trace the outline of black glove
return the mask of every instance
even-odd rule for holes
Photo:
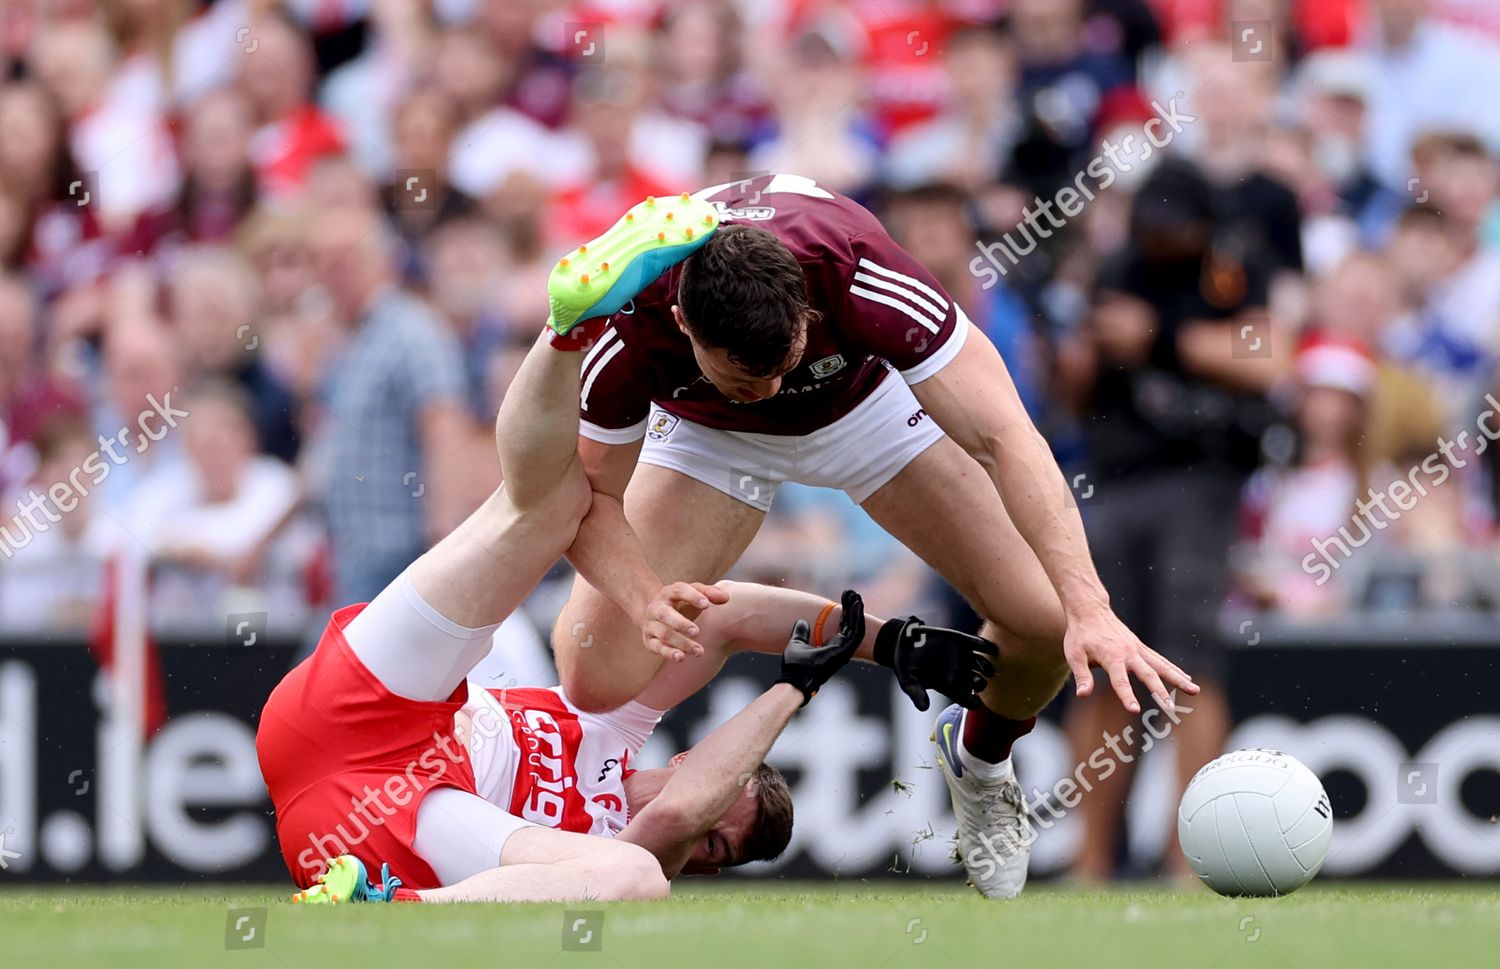
[[[987,639],[950,629],[924,625],[918,617],[913,616],[903,620],[889,620],[878,630],[873,659],[895,671],[897,682],[919,711],[926,711],[930,704],[926,690],[935,690],[948,696],[961,705],[972,709],[979,704],[978,694],[995,671],[993,666],[984,656],[998,656],[998,648]]]
[[[777,683],[790,683],[803,693],[805,705],[827,681],[849,661],[863,640],[865,632],[864,609],[861,596],[853,590],[846,590],[841,597],[842,617],[838,632],[821,646],[813,646],[810,641],[810,624],[801,620],[795,624],[791,638],[783,654],[781,670]]]

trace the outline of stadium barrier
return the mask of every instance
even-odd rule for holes
[[[227,634],[223,640],[168,639],[158,643],[168,719],[136,749],[132,730],[112,713],[112,692],[82,640],[0,641],[0,822],[9,861],[0,882],[282,881],[286,880],[254,751],[258,709],[298,652],[294,641],[272,637],[246,647]],[[1451,878],[1500,874],[1500,713],[1495,688],[1500,650],[1492,625],[1421,623],[1406,629],[1330,628],[1319,631],[1242,623],[1230,628],[1233,746],[1268,745],[1291,751],[1324,778],[1338,818],[1326,877]],[[928,737],[934,715],[915,712],[884,670],[860,667],[835,679],[788,729],[771,757],[792,780],[797,812],[796,837],[787,857],[742,871],[741,877],[948,877],[954,825]],[[1067,813],[1068,780],[1083,781],[1096,766],[1074,765],[1053,709],[1018,751],[1020,777],[1046,824],[1033,850],[1033,871],[1039,878],[1061,872],[1075,847],[1078,821]],[[670,716],[638,760],[658,765],[749,701],[774,675],[774,662],[751,656]],[[1130,797],[1133,855],[1152,858],[1172,832],[1171,758],[1147,754]],[[1170,744],[1170,722],[1160,718],[1145,729]]]

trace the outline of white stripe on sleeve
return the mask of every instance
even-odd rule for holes
[[[589,397],[593,386],[598,377],[603,373],[612,359],[625,348],[623,341],[615,341],[589,374],[583,384],[581,394],[581,409],[587,411],[589,407]]]
[[[944,321],[946,312],[913,291],[900,285],[863,272],[856,272],[854,280],[895,294],[902,297],[933,316],[940,323]]]
[[[945,315],[949,304],[943,296],[922,282],[910,276],[889,269],[862,257],[859,261],[860,267],[888,278],[908,285],[924,293],[940,306]]]
[[[903,313],[933,333],[938,333],[940,326],[925,314],[907,304],[887,295],[869,290],[857,285],[850,287],[850,295],[857,295],[891,307]]]

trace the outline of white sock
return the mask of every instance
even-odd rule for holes
[[[958,753],[965,769],[985,784],[997,784],[1014,778],[1014,771],[1010,756],[997,763],[993,763],[983,760],[973,753],[964,745],[962,736],[959,736]]]

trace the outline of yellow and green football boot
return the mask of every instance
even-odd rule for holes
[[[716,207],[685,192],[673,198],[648,197],[627,211],[608,231],[560,259],[548,276],[549,315],[548,326],[562,336],[584,320],[613,315],[660,275],[704,244],[720,223]]]
[[[389,874],[389,864],[382,865],[381,880],[377,885],[368,881],[365,866],[358,858],[345,854],[330,860],[327,869],[316,878],[316,885],[292,895],[293,903],[319,905],[358,902],[389,902],[393,900],[402,880]]]

